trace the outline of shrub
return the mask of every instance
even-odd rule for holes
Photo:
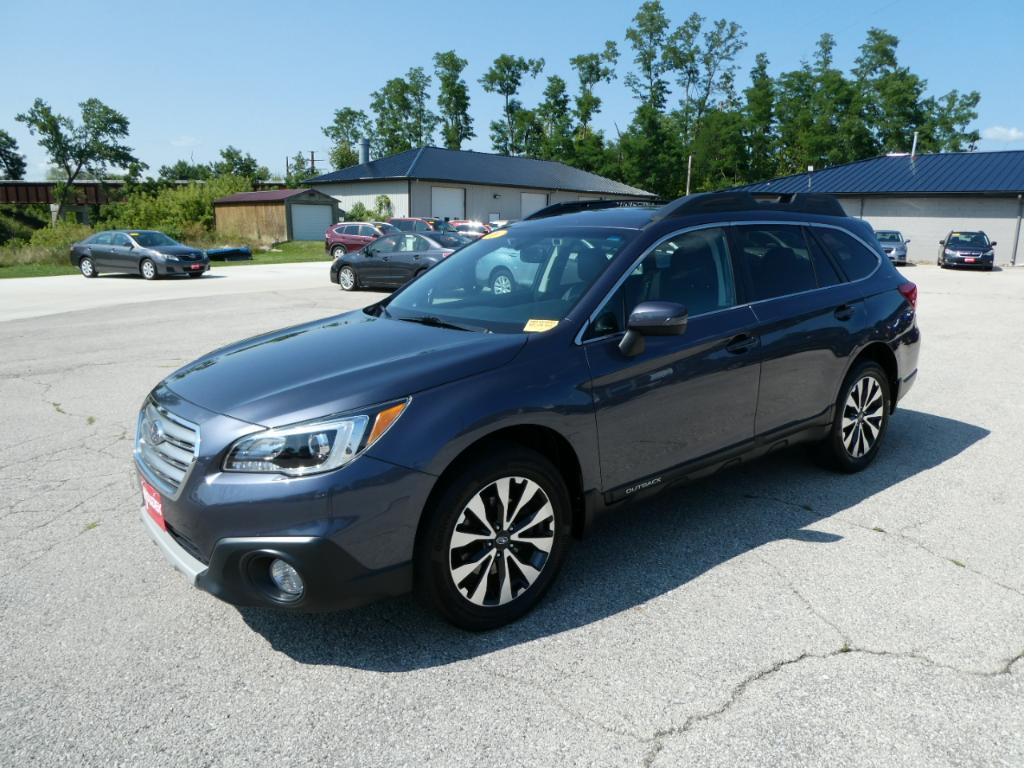
[[[350,208],[345,217],[346,221],[358,221],[365,222],[373,220],[375,218],[373,213],[362,204],[357,202]]]

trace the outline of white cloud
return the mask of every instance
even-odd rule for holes
[[[170,140],[171,145],[178,148],[187,148],[199,145],[201,142],[197,137],[186,135],[181,135]]]
[[[1003,142],[1011,142],[1024,141],[1024,130],[1016,127],[993,126],[982,130],[981,137],[987,140]]]

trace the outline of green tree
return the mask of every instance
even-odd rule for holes
[[[370,141],[371,147],[376,148],[376,139],[373,133],[371,121],[363,111],[347,107],[343,107],[335,111],[332,123],[322,129],[324,135],[332,141],[329,157],[333,169],[339,169],[358,164],[359,156],[354,147],[363,137]]]
[[[378,220],[385,220],[394,216],[394,211],[392,202],[388,194],[376,195],[374,213]]]
[[[468,64],[467,60],[459,57],[453,49],[449,51],[436,53],[433,59],[439,86],[437,102],[440,114],[441,130],[445,147],[454,150],[460,150],[463,142],[474,137],[473,121],[469,113],[470,99],[467,85],[461,74]]]
[[[751,84],[745,91],[743,132],[748,146],[748,179],[753,181],[771,178],[777,170],[776,149],[775,84],[768,72],[769,59],[764,52],[756,54],[755,64],[751,71]]]
[[[578,90],[575,100],[575,110],[579,133],[584,136],[590,132],[590,124],[594,115],[600,111],[601,99],[594,95],[594,88],[601,82],[610,83],[615,77],[615,67],[619,54],[615,41],[606,41],[604,50],[599,52],[580,54],[570,59],[570,64],[578,75]]]
[[[908,152],[912,144],[913,132],[927,122],[926,105],[923,99],[927,83],[898,62],[896,50],[900,41],[896,36],[877,28],[870,28],[866,40],[862,45],[853,71],[865,105],[865,117],[880,152]]]
[[[535,151],[527,153],[541,158],[571,163],[573,159],[574,133],[570,103],[565,81],[556,74],[548,77],[543,100],[533,112],[540,129],[527,123],[527,128],[531,130],[531,136],[523,142],[529,147],[536,140]]]
[[[174,164],[167,166],[160,166],[158,173],[158,178],[162,181],[171,181],[186,180],[193,181],[209,179],[212,175],[212,170],[210,166],[206,164],[198,164],[185,160],[178,160]]]
[[[384,86],[372,95],[371,108],[375,116],[375,131],[382,155],[391,155],[431,143],[437,117],[428,109],[429,93],[429,79],[422,67],[414,67],[402,78],[394,78],[387,81]]]
[[[634,62],[638,71],[626,74],[625,82],[639,102],[648,105],[657,113],[664,109],[668,88],[667,74],[675,67],[674,57],[669,49],[670,42],[669,21],[660,0],[645,0],[634,17],[632,26],[627,28],[625,35],[634,52]]]
[[[927,117],[918,141],[922,151],[945,151],[949,152],[974,151],[980,136],[978,130],[968,128],[977,118],[977,107],[981,97],[976,90],[962,95],[955,89],[940,97],[931,97],[925,100],[924,107]]]
[[[253,156],[233,146],[229,146],[220,150],[220,160],[213,163],[211,169],[214,177],[231,176],[245,178],[251,181],[262,181],[270,178],[270,172],[265,166],[261,166]]]
[[[495,60],[479,81],[486,92],[499,94],[504,98],[503,119],[490,123],[490,134],[494,150],[505,155],[522,155],[533,138],[531,134],[536,126],[535,116],[531,115],[517,98],[524,77],[536,78],[544,68],[544,60],[501,54]],[[524,111],[528,114],[517,114]]]
[[[13,180],[23,179],[26,168],[25,157],[19,153],[17,141],[6,131],[0,129],[0,173],[2,178]]]
[[[429,97],[430,77],[422,67],[415,67],[410,69],[406,76],[411,112],[409,116],[409,139],[411,144],[416,147],[431,145],[433,141],[433,135],[438,123],[438,116],[429,109]]]
[[[296,187],[300,186],[307,180],[317,175],[317,171],[310,165],[308,156],[299,151],[290,160],[285,178],[285,182],[288,187]]]
[[[38,137],[39,144],[47,151],[51,162],[63,172],[65,181],[56,186],[57,204],[56,218],[60,219],[72,193],[72,184],[84,173],[100,178],[111,168],[146,167],[134,155],[131,148],[123,143],[129,132],[129,119],[94,97],[80,103],[81,121],[77,126],[72,119],[56,112],[42,99],[37,98],[29,110],[16,116],[16,120],[26,125],[31,134]]]

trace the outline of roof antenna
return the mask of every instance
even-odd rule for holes
[[[918,139],[918,131],[914,131],[913,136],[912,146],[910,156],[912,162],[915,158],[916,154],[916,150]]]

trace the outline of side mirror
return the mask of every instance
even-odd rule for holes
[[[906,239],[904,242],[905,245],[910,243],[911,241],[910,239]]]
[[[945,240],[941,240],[937,242],[941,245],[945,245]]]
[[[990,247],[995,247],[997,244],[997,242],[995,241],[991,241],[990,243]]]
[[[685,333],[688,321],[688,311],[683,305],[670,302],[651,301],[639,304],[630,314],[626,333],[620,343],[619,349],[628,358],[642,353],[645,349],[644,336],[676,336]]]
[[[368,257],[372,257],[376,254],[373,248],[369,246],[363,248],[364,256]]]

